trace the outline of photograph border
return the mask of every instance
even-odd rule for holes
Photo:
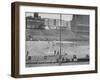
[[[92,73],[96,73],[98,72],[97,67],[97,61],[98,63],[97,58],[98,58],[97,51],[98,47],[97,49],[97,43],[98,45],[97,40],[98,40],[97,37],[98,36],[97,33],[98,28],[97,27],[97,13],[98,11],[96,6],[87,6],[75,5],[71,5],[55,4],[39,3],[23,2],[13,2],[11,5],[11,76],[17,78],[33,77],[49,76],[53,76],[64,75],[81,74]],[[19,19],[20,13],[19,15],[20,11],[20,6],[34,6],[45,7],[49,7],[62,8],[66,8],[77,9],[81,9],[94,10],[95,12],[95,70],[83,71],[66,72],[57,72],[51,73],[35,74],[23,74],[21,75],[19,74],[20,70],[20,66],[19,61],[20,63],[19,53],[20,55],[19,50],[20,50],[19,47],[20,43],[19,45],[20,41],[19,37],[20,33],[20,29],[19,31],[20,27],[19,25],[20,23]]]

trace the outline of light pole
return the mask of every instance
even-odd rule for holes
[[[59,58],[59,65],[61,65],[61,13],[60,15],[60,47]]]

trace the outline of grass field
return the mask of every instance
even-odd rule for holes
[[[54,50],[59,51],[60,49],[60,42],[58,41],[26,41],[26,53],[28,51],[29,52],[29,56],[41,56],[50,55],[54,55]],[[85,42],[79,42],[81,43],[77,42],[65,41],[63,41],[61,45],[61,54],[65,54],[66,53],[70,56],[76,54],[78,58],[79,57],[85,57],[87,53],[88,55],[89,53],[89,44]]]
[[[57,57],[52,56],[56,54],[54,53],[55,49],[56,51],[60,51],[60,48],[59,41],[48,41],[50,42],[46,41],[27,41],[26,44],[26,55],[28,50],[28,56],[34,57],[33,58],[31,62],[31,64],[26,64],[28,65],[26,66],[33,66],[31,65],[35,66],[39,66],[37,65],[41,66],[45,66],[48,65],[48,66],[59,64],[57,63],[48,63],[53,61],[54,62],[55,62],[57,58]],[[85,42],[78,43],[80,42],[76,43],[78,42],[74,42],[64,41],[66,42],[62,42],[61,47],[61,55],[65,55],[67,52],[67,57],[70,59],[72,59],[73,55],[76,55],[78,59],[79,58],[86,58],[87,53],[89,56],[89,45],[87,43],[83,44]],[[76,63],[77,62],[73,63],[72,62],[68,63],[64,63],[61,65],[70,65],[75,64],[73,65],[78,64],[86,64],[90,62],[82,62],[78,63],[80,62]],[[44,60],[43,57],[46,56],[49,58],[46,59],[48,60]],[[44,64],[37,63],[35,62],[41,62]],[[47,56],[51,56],[52,57],[49,57]],[[28,62],[30,63],[30,61]],[[33,61],[33,65],[32,63]]]

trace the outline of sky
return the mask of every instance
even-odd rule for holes
[[[45,13],[39,13],[39,16],[41,16],[41,18],[47,18],[56,19],[60,19],[60,15],[59,14],[55,14]],[[73,15],[71,14],[67,14],[65,15],[66,14],[62,15],[62,20],[69,21],[71,21],[73,17]],[[26,13],[26,16],[33,16],[34,18],[34,13]]]

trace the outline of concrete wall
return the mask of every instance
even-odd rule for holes
[[[73,15],[73,18],[71,22],[71,27],[72,31],[77,32],[86,32],[84,33],[89,32],[89,15]]]

